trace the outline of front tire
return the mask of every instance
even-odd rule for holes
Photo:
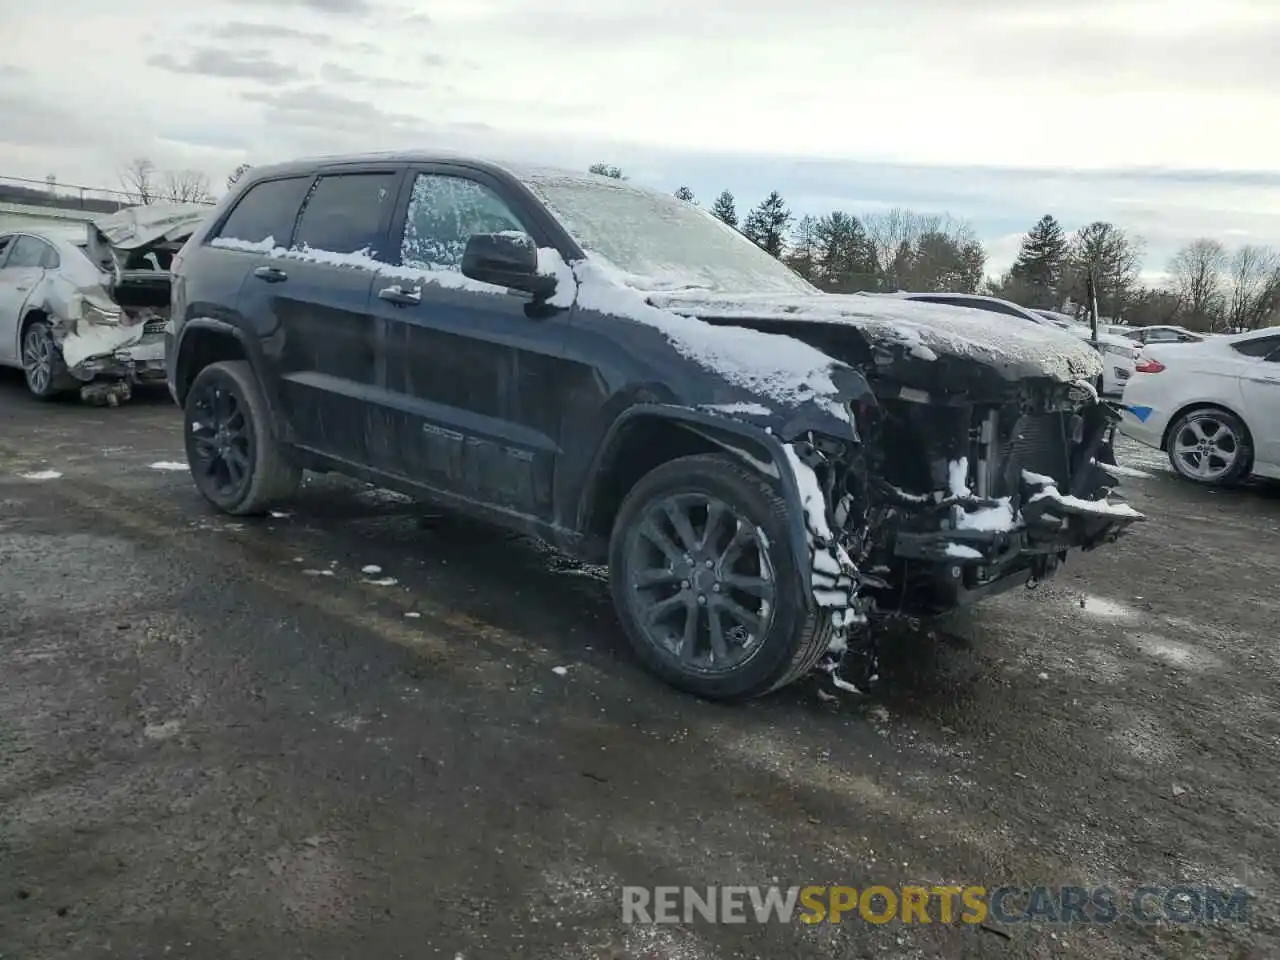
[[[1181,477],[1203,485],[1226,486],[1239,482],[1248,472],[1252,456],[1248,432],[1243,422],[1235,415],[1221,408],[1207,407],[1190,411],[1178,419],[1170,429],[1166,446],[1171,465]]]
[[[634,651],[653,673],[677,688],[709,699],[734,700],[759,696],[781,687],[811,671],[828,647],[832,631],[830,616],[807,607],[802,577],[809,577],[808,556],[797,561],[791,548],[791,522],[786,503],[763,477],[723,454],[687,456],[662,465],[643,477],[624,499],[614,523],[610,545],[610,584],[615,607]]]
[[[203,368],[190,386],[184,406],[184,437],[188,461],[197,490],[214,506],[225,513],[240,516],[263,514],[270,507],[295,495],[303,472],[285,458],[274,436],[268,406],[249,363],[242,361],[222,361]]]
[[[50,326],[42,320],[32,321],[23,333],[21,359],[27,388],[32,395],[41,400],[53,400],[67,393],[70,378],[59,347],[54,341]]]

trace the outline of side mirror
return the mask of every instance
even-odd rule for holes
[[[546,299],[556,291],[555,277],[540,275],[537,270],[537,248],[532,238],[521,233],[473,234],[468,240],[464,250],[461,267],[462,274],[472,279],[530,293],[537,299]]]

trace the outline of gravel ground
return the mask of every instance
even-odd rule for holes
[[[1210,493],[1176,480],[1157,453],[1125,445],[1126,493],[1151,519],[1116,546],[1073,559],[1055,582],[888,639],[882,682],[871,694],[828,700],[811,681],[745,707],[702,704],[652,681],[628,655],[597,572],[567,564],[534,543],[445,516],[403,498],[339,479],[313,478],[285,515],[234,523],[205,509],[183,469],[178,415],[166,396],[142,397],[115,410],[33,402],[12,376],[0,381],[0,958],[548,958],[552,960],[706,960],[710,958],[1117,957],[1258,958],[1280,955],[1280,917],[1274,903],[1280,852],[1280,651],[1277,647],[1280,500],[1272,488]],[[1248,922],[1212,925],[759,925],[626,926],[621,919],[619,885],[759,884],[923,884],[1246,885],[1254,895]]]

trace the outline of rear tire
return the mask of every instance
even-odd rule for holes
[[[1238,483],[1248,474],[1252,460],[1252,450],[1246,426],[1236,415],[1222,408],[1206,407],[1193,410],[1178,418],[1168,432],[1166,447],[1171,466],[1178,475],[1193,482],[1209,486],[1228,486]]]
[[[59,398],[66,394],[74,382],[67,370],[60,348],[53,339],[51,327],[44,320],[36,320],[29,324],[23,333],[21,348],[21,358],[27,390],[35,397],[42,400],[51,400]]]
[[[202,368],[189,389],[184,406],[184,438],[189,466],[195,483],[202,496],[222,512],[238,516],[261,515],[272,506],[292,498],[302,478],[302,470],[287,460],[276,440],[268,406],[248,361],[221,361]]]
[[[810,672],[828,649],[833,629],[828,613],[807,607],[803,578],[810,576],[808,556],[797,560],[791,548],[791,518],[784,500],[764,478],[723,454],[686,456],[660,466],[644,476],[626,496],[616,517],[610,541],[610,584],[615,607],[633,649],[649,670],[674,687],[713,700],[738,700],[767,694]]]

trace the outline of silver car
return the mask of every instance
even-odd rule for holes
[[[80,226],[0,233],[0,365],[23,368],[28,391],[39,398],[52,398],[78,389],[85,398],[115,403],[128,398],[135,383],[165,380],[163,332],[168,319],[169,285],[168,261],[213,208],[204,205],[158,204],[124,210]]]

